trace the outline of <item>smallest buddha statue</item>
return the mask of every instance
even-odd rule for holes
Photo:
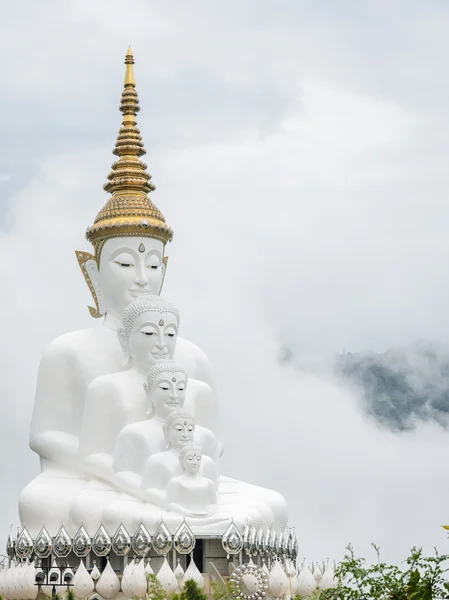
[[[192,444],[184,446],[179,454],[179,460],[182,470],[181,474],[171,479],[168,485],[167,492],[167,498],[169,510],[180,513],[187,516],[198,517],[210,515],[214,510],[217,503],[217,497],[216,486],[214,482],[200,474],[202,459],[202,451],[200,447]]]
[[[191,446],[195,441],[195,422],[192,416],[187,412],[179,410],[170,413],[162,427],[166,441],[167,450],[149,456],[146,463],[142,479],[142,497],[146,500],[164,508],[168,509],[167,491],[170,481],[182,473],[182,467],[179,460],[180,454],[186,445]],[[216,484],[218,479],[217,467],[211,457],[204,455],[201,464],[201,474]]]

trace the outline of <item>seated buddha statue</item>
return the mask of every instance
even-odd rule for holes
[[[179,453],[178,459],[182,470],[180,474],[172,477],[168,483],[167,490],[167,497],[168,507],[171,511],[178,512],[183,515],[200,517],[209,515],[213,510],[217,502],[216,486],[212,480],[201,474],[202,458],[203,458],[201,448],[196,445],[187,445],[183,447]]]
[[[128,370],[95,378],[88,387],[79,444],[79,452],[82,470],[88,474],[109,481],[113,480],[112,457],[115,443],[120,432],[126,425],[146,419],[147,401],[144,387],[148,370],[159,361],[173,357],[179,325],[179,314],[177,308],[159,296],[146,295],[135,300],[125,308],[122,326],[117,333],[128,365]],[[198,382],[198,386],[210,387],[202,382]],[[180,366],[179,371],[186,373]],[[185,386],[185,380],[179,384]],[[191,389],[196,390],[194,384]]]
[[[135,118],[139,109],[133,71],[133,57],[129,50],[126,59],[125,86],[122,97],[121,109],[123,120],[114,152],[118,158],[112,167],[105,190],[112,194],[85,235],[93,245],[94,253],[77,252],[78,261],[94,299],[95,307],[89,307],[91,316],[104,319],[99,326],[65,334],[53,341],[44,353],[39,369],[29,446],[40,456],[42,473],[22,491],[19,502],[20,517],[32,536],[36,536],[44,523],[50,534],[55,535],[63,522],[71,534],[75,533],[77,523],[70,518],[72,502],[92,481],[92,472],[86,472],[79,450],[88,387],[96,378],[126,370],[123,352],[117,333],[122,326],[123,312],[128,304],[149,294],[159,296],[164,279],[167,261],[165,249],[173,234],[164,217],[147,194],[155,189],[145,164],[139,159],[145,152]],[[286,501],[275,492],[226,477],[220,477],[217,512],[222,511],[222,522],[234,512],[245,513],[251,518],[285,526],[287,515]],[[173,359],[191,379],[201,382],[212,390],[193,406],[186,405],[195,418],[196,429],[202,426],[218,437],[219,412],[209,361],[197,346],[178,337]],[[140,501],[139,512],[148,512],[152,519],[160,519],[161,509]],[[92,507],[96,507],[97,495],[86,490],[86,498]],[[111,485],[107,492],[113,497],[115,490]],[[136,510],[128,521],[135,523]],[[161,452],[164,447],[158,446],[151,451]],[[138,464],[140,476],[145,464]],[[114,509],[111,522],[119,515]],[[121,489],[131,489],[122,481]],[[96,454],[88,450],[85,456]],[[213,532],[214,522],[210,521]]]
[[[169,432],[166,420],[173,411],[185,408],[185,401],[192,381],[187,379],[186,374],[172,361],[160,361],[149,370],[145,387],[148,401],[147,419],[130,424],[123,428],[117,438],[113,456],[114,484],[126,493],[142,498],[142,478],[147,461],[152,455],[162,452],[167,449]],[[189,410],[189,417],[185,426],[180,422],[181,431],[176,444],[190,443],[194,440],[213,461],[218,461],[218,443],[214,434],[209,429],[197,425]]]
[[[182,462],[180,458],[185,447],[191,447],[195,440],[195,423],[193,417],[187,412],[178,410],[170,413],[166,418],[163,428],[167,450],[151,455],[146,462],[141,483],[142,497],[152,503],[168,509],[167,491],[171,481],[182,473]],[[216,484],[218,479],[217,467],[213,459],[209,456],[204,456],[201,465],[201,475]],[[202,457],[201,448],[196,445],[199,451]]]
[[[51,534],[59,530],[61,522],[69,523],[68,512],[71,499],[86,483],[84,476],[80,474],[78,449],[87,389],[96,377],[125,370],[123,351],[116,333],[121,326],[124,309],[130,302],[147,294],[159,295],[165,276],[167,261],[165,246],[174,236],[163,215],[147,194],[155,189],[146,165],[139,158],[146,153],[135,121],[139,106],[133,71],[133,57],[129,50],[126,59],[126,73],[121,105],[123,120],[114,152],[117,157],[104,188],[111,196],[86,232],[87,239],[94,245],[94,255],[87,251],[77,251],[77,258],[96,305],[89,307],[91,316],[103,320],[98,326],[65,334],[52,341],[45,351],[40,364],[30,434],[30,448],[40,456],[42,474],[32,481],[22,492],[19,500],[19,512],[31,535],[36,535],[44,522]],[[178,337],[176,346],[175,359],[193,379],[203,382],[214,389],[210,364],[205,354],[194,344]],[[216,432],[218,425],[218,406],[214,393],[208,399],[214,406],[207,413],[205,425]]]

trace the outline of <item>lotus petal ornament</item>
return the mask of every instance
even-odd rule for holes
[[[70,536],[64,526],[61,527],[54,540],[53,545],[53,551],[56,556],[60,558],[64,558],[68,556],[72,549],[72,541]]]
[[[152,539],[150,534],[142,522],[134,534],[132,541],[132,547],[137,556],[144,557],[150,552],[152,543]]]
[[[100,526],[96,533],[92,539],[92,549],[95,554],[100,557],[107,556],[111,549],[112,544],[111,539],[103,525]]]
[[[108,600],[115,597],[119,593],[120,589],[120,582],[117,576],[111,566],[109,559],[105,568],[101,576],[96,585],[96,589],[97,593],[104,598]]]
[[[222,538],[222,545],[224,550],[227,554],[229,559],[229,555],[239,554],[243,548],[244,541],[242,536],[239,530],[235,524],[232,519],[229,526],[225,532]]]
[[[264,569],[251,562],[251,563],[241,565],[234,570],[230,578],[230,580],[237,590],[237,598],[244,600],[261,600],[267,596],[268,592],[268,577]]]
[[[177,566],[174,571],[174,574],[176,578],[178,581],[179,582],[181,578],[182,578],[184,574],[184,570],[181,565],[180,562],[180,558],[178,558],[177,561]]]
[[[318,562],[314,565],[313,566],[313,576],[317,584],[318,584],[322,576],[322,571],[319,563]]]
[[[117,556],[125,556],[130,551],[131,547],[131,537],[126,529],[123,524],[121,524],[112,538],[111,545],[113,550]]]
[[[272,553],[272,534],[270,526],[267,523],[267,527],[265,532],[264,543],[263,545],[266,556],[270,556]]]
[[[135,598],[146,598],[148,584],[144,570],[144,559],[142,558],[139,563],[135,563],[132,576],[132,591]]]
[[[269,570],[266,564],[265,560],[264,558],[262,564],[262,568],[268,579],[269,574]]]
[[[93,581],[95,582],[100,578],[101,574],[96,564],[96,562],[94,559],[93,564],[93,568],[91,571],[90,575]]]
[[[195,547],[196,541],[195,537],[192,531],[184,519],[182,523],[177,530],[174,535],[174,546],[176,550],[179,554],[190,554]]]
[[[92,578],[89,574],[82,560],[80,560],[80,563],[72,580],[73,591],[75,595],[78,599],[88,598],[94,592],[95,586]]]
[[[257,553],[257,532],[256,527],[254,522],[253,522],[250,530],[249,539],[249,545],[250,555],[254,557]]]
[[[271,555],[274,559],[277,555],[277,531],[274,525],[273,524],[270,530],[270,541]]]
[[[29,600],[34,600],[36,597],[35,574],[35,563],[34,561],[27,565],[27,572],[26,579],[27,577],[26,598]]]
[[[47,531],[44,526],[34,541],[34,551],[37,557],[42,559],[47,557],[51,554],[52,550],[52,539]]]
[[[135,564],[133,560],[125,566],[121,582],[121,588],[124,595],[128,598],[133,598],[133,580],[134,566]]]
[[[296,535],[295,528],[293,528],[293,544],[292,557],[295,562],[296,560],[296,559],[298,555],[298,544]]]
[[[279,598],[283,596],[289,592],[290,588],[290,584],[289,580],[284,571],[279,561],[276,560],[273,565],[270,571],[269,578],[269,584],[268,591],[270,595],[275,598]]]
[[[192,557],[191,559],[189,565],[181,579],[179,583],[180,590],[182,590],[186,582],[190,580],[194,580],[197,584],[200,589],[204,590],[205,585],[203,577],[196,565]]]
[[[328,559],[327,565],[321,578],[317,586],[322,590],[332,589],[336,587],[337,583],[334,576],[334,570]]]
[[[164,556],[171,550],[172,546],[172,538],[170,533],[162,520],[153,537],[153,546],[155,551],[159,554]]]
[[[260,522],[255,541],[255,545],[256,553],[260,554],[261,556],[264,552],[264,533],[263,524],[261,523]]]
[[[283,531],[281,526],[279,526],[278,530],[275,534],[275,553],[278,558],[281,558],[283,555]]]
[[[18,557],[22,559],[26,559],[30,556],[33,551],[33,541],[25,526],[17,539],[15,546],[15,551]]]
[[[288,529],[288,533],[285,546],[286,546],[286,556],[291,559],[293,559],[293,548],[294,544],[293,529],[289,528]]]
[[[12,530],[12,525],[10,531],[8,538],[6,549],[7,555],[11,560],[14,558],[15,552],[15,541],[13,537]]]
[[[73,550],[76,556],[80,558],[87,556],[91,550],[91,541],[90,537],[85,528],[81,526],[75,535],[73,539]]]
[[[251,540],[250,535],[251,531],[250,526],[247,519],[246,519],[246,523],[243,535],[243,547],[247,555],[250,556],[250,546]]]
[[[317,586],[314,577],[307,564],[305,564],[302,568],[298,576],[297,587],[296,593],[302,597],[307,597],[311,595],[315,590]]]
[[[149,557],[146,562],[146,564],[144,570],[145,575],[147,576],[151,574],[154,574],[154,572],[151,566],[151,560]]]
[[[157,578],[169,596],[175,593],[178,589],[178,582],[175,576],[173,571],[168,563],[166,557],[157,575]]]
[[[297,593],[298,583],[298,576],[296,570],[296,569],[293,568],[293,572],[290,573],[290,594],[291,598],[295,598]]]

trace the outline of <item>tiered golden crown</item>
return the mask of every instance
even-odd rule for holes
[[[94,246],[97,259],[106,240],[112,237],[125,236],[145,236],[161,240],[164,244],[172,240],[173,231],[166,223],[163,215],[149,197],[148,193],[154,191],[155,187],[147,170],[147,165],[139,159],[146,153],[136,121],[136,116],[140,109],[133,70],[134,58],[130,47],[125,58],[126,71],[120,109],[123,115],[123,120],[113,153],[120,158],[113,163],[111,172],[107,175],[108,181],[104,186],[105,191],[112,195],[97,215],[93,225],[87,229],[86,237]]]

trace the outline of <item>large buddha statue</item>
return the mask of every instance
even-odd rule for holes
[[[122,323],[122,315],[127,305],[135,299],[147,294],[159,294],[164,280],[167,261],[164,248],[174,235],[162,214],[147,194],[155,189],[146,165],[139,159],[146,153],[136,122],[136,115],[140,110],[133,71],[134,57],[130,49],[126,57],[126,72],[121,104],[123,119],[114,151],[118,159],[113,165],[104,189],[112,195],[86,232],[86,238],[94,245],[94,254],[84,251],[77,252],[77,258],[94,300],[95,307],[88,307],[92,317],[103,319],[99,326],[65,334],[51,342],[44,354],[40,363],[30,435],[30,447],[40,456],[42,474],[23,489],[19,502],[20,516],[32,533],[44,519],[49,530],[68,519],[68,499],[86,484],[77,469],[79,437],[83,419],[86,394],[89,385],[96,377],[124,370],[126,366],[117,333]],[[178,338],[176,348],[176,360],[192,378],[213,386],[210,364],[204,353],[191,342]],[[218,406],[216,400],[213,413],[216,426],[218,422]]]
[[[93,254],[86,251],[77,252],[78,261],[93,297],[95,306],[89,308],[91,316],[102,319],[98,326],[65,334],[53,341],[45,351],[39,369],[29,446],[40,456],[42,473],[23,490],[19,502],[20,518],[34,537],[43,525],[54,536],[63,522],[72,534],[87,505],[98,508],[108,502],[104,514],[112,524],[125,518],[111,500],[121,493],[123,503],[137,502],[139,512],[155,522],[161,517],[161,509],[140,499],[136,488],[119,475],[125,473],[138,473],[140,490],[141,477],[148,454],[165,450],[159,445],[143,444],[138,464],[131,464],[132,453],[122,441],[130,432],[142,442],[149,421],[158,422],[159,440],[163,439],[161,423],[167,415],[144,415],[145,397],[142,384],[146,373],[153,362],[163,358],[172,358],[189,380],[184,406],[194,417],[197,433],[203,428],[218,438],[219,414],[209,360],[196,345],[177,337],[177,324],[172,311],[159,307],[159,320],[143,324],[145,310],[127,323],[122,320],[127,305],[135,306],[151,296],[160,295],[167,263],[165,248],[173,234],[164,217],[147,194],[155,189],[146,166],[140,159],[145,152],[136,120],[139,107],[133,71],[134,60],[130,49],[125,60],[126,72],[121,104],[123,119],[114,152],[118,159],[113,163],[105,189],[111,196],[86,232],[86,237],[93,245]],[[222,476],[218,485],[216,513],[195,522],[210,534],[222,530],[227,518],[237,514],[279,525],[286,525],[287,511],[285,500],[275,492]],[[159,358],[157,350],[149,353],[143,337],[152,328],[156,338],[164,337]],[[120,407],[113,419],[109,434],[101,421],[116,406]],[[111,453],[114,447],[114,473],[111,480]],[[194,440],[202,448],[203,458],[209,454],[198,438]],[[165,340],[166,321],[170,322],[171,332]],[[129,520],[134,523],[138,516],[135,510]],[[167,522],[175,514],[167,511]],[[75,498],[82,499],[75,510]],[[100,432],[98,442],[92,438]]]

